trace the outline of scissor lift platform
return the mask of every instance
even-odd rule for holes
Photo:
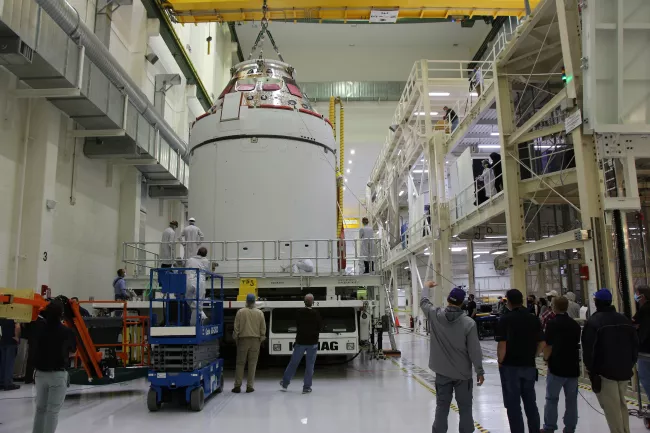
[[[163,298],[157,299],[152,294],[149,301],[150,307],[150,328],[149,341],[155,352],[162,355],[158,358],[154,358],[147,378],[151,384],[147,399],[147,406],[150,411],[158,411],[163,403],[173,401],[173,394],[178,394],[182,401],[186,402],[192,410],[199,411],[203,409],[206,398],[223,390],[223,359],[219,358],[219,340],[223,335],[224,323],[223,280],[221,276],[195,268],[152,269],[150,275],[152,286],[155,279],[161,282]],[[210,305],[210,316],[201,320],[201,314],[197,311],[195,324],[190,324],[191,312],[190,303],[203,306],[207,301]],[[193,298],[186,298],[186,287],[195,278],[196,294]],[[160,311],[160,307],[154,308],[154,303],[162,303],[163,326],[156,326],[157,320],[155,311]],[[210,282],[211,298],[203,298],[204,286],[200,283],[206,280]],[[220,299],[214,299],[214,279],[220,280]],[[197,362],[196,354],[211,354]],[[187,365],[191,365],[196,369],[189,370]],[[173,356],[162,356],[167,353],[173,353]]]

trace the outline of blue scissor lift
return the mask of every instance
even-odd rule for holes
[[[199,411],[203,409],[205,398],[214,393],[220,393],[223,389],[223,359],[219,358],[219,339],[223,336],[224,324],[224,306],[223,277],[197,268],[163,268],[150,270],[150,283],[152,288],[156,279],[161,285],[162,299],[156,299],[153,290],[150,296],[150,319],[149,342],[152,348],[152,364],[148,374],[148,379],[151,384],[147,399],[147,406],[150,411],[158,411],[163,403],[171,401],[174,393],[179,393],[192,410]],[[190,326],[191,312],[188,303],[192,301],[209,308],[208,319],[202,320],[198,308],[196,324]],[[196,295],[189,300],[186,296],[187,281],[191,278],[196,278]],[[207,298],[202,298],[199,281],[207,278],[211,295]],[[162,303],[163,325],[157,325],[157,316],[154,312],[154,303]],[[220,299],[214,299],[214,284],[216,278],[220,283]]]

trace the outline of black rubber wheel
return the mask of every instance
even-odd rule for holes
[[[221,373],[219,381],[219,386],[215,391],[215,393],[219,394],[223,392],[224,386],[223,377],[223,373]]]
[[[157,400],[157,394],[155,390],[151,389],[150,389],[147,396],[147,407],[149,411],[153,412],[157,412],[161,408],[161,404]]]
[[[645,428],[650,430],[650,418],[645,418],[643,419]]]
[[[204,391],[202,387],[200,387],[193,390],[190,395],[190,409],[197,412],[202,410],[204,406]]]

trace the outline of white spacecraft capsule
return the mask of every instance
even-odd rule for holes
[[[336,238],[337,211],[336,206],[336,145],[330,121],[317,113],[294,79],[294,68],[280,61],[259,59],[240,63],[232,69],[232,78],[210,111],[196,120],[191,128],[190,143],[191,155],[190,170],[189,213],[195,217],[207,240],[218,242],[210,245],[209,257],[218,262],[217,273],[267,273],[279,272],[302,258],[318,259],[319,273],[336,267],[336,254],[329,241]]]

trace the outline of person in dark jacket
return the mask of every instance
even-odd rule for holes
[[[635,289],[635,300],[638,304],[637,312],[632,320],[637,329],[637,333],[639,341],[639,355],[637,367],[639,380],[647,395],[650,395],[650,286],[640,286]]]
[[[61,323],[63,315],[63,305],[58,301],[52,301],[45,309],[42,314],[43,320],[36,321],[32,330],[34,342],[36,372],[35,377],[36,399],[36,408],[32,433],[54,433],[57,426],[59,412],[64,402],[67,390],[68,374],[66,370],[69,365],[70,354],[75,351],[76,343],[75,335],[72,330]]]
[[[582,336],[583,360],[599,403],[603,410],[611,433],[622,433],[630,431],[628,410],[625,398],[626,389],[633,372],[633,368],[637,360],[639,346],[636,331],[631,321],[623,315],[616,312],[612,304],[612,293],[606,289],[601,289],[594,294],[594,300],[596,307],[596,311],[585,324]]]
[[[314,298],[312,294],[307,294],[304,299],[305,307],[298,310],[296,319],[297,329],[296,337],[290,362],[285,371],[280,384],[285,392],[286,391],[303,357],[306,352],[306,365],[303,388],[303,394],[312,392],[312,380],[317,353],[318,349],[319,335],[322,328],[322,321],[319,312],[313,308]]]
[[[81,304],[79,304],[79,298],[77,297],[73,297],[69,300],[76,302],[78,305],[79,311],[81,316],[84,317],[91,317],[91,315],[88,311],[88,310],[81,306]]]
[[[21,387],[13,383],[13,375],[15,362],[18,350],[18,346],[20,339],[20,326],[16,324],[13,320],[5,319],[0,319],[0,328],[1,332],[0,339],[0,389],[7,391],[15,390]]]

